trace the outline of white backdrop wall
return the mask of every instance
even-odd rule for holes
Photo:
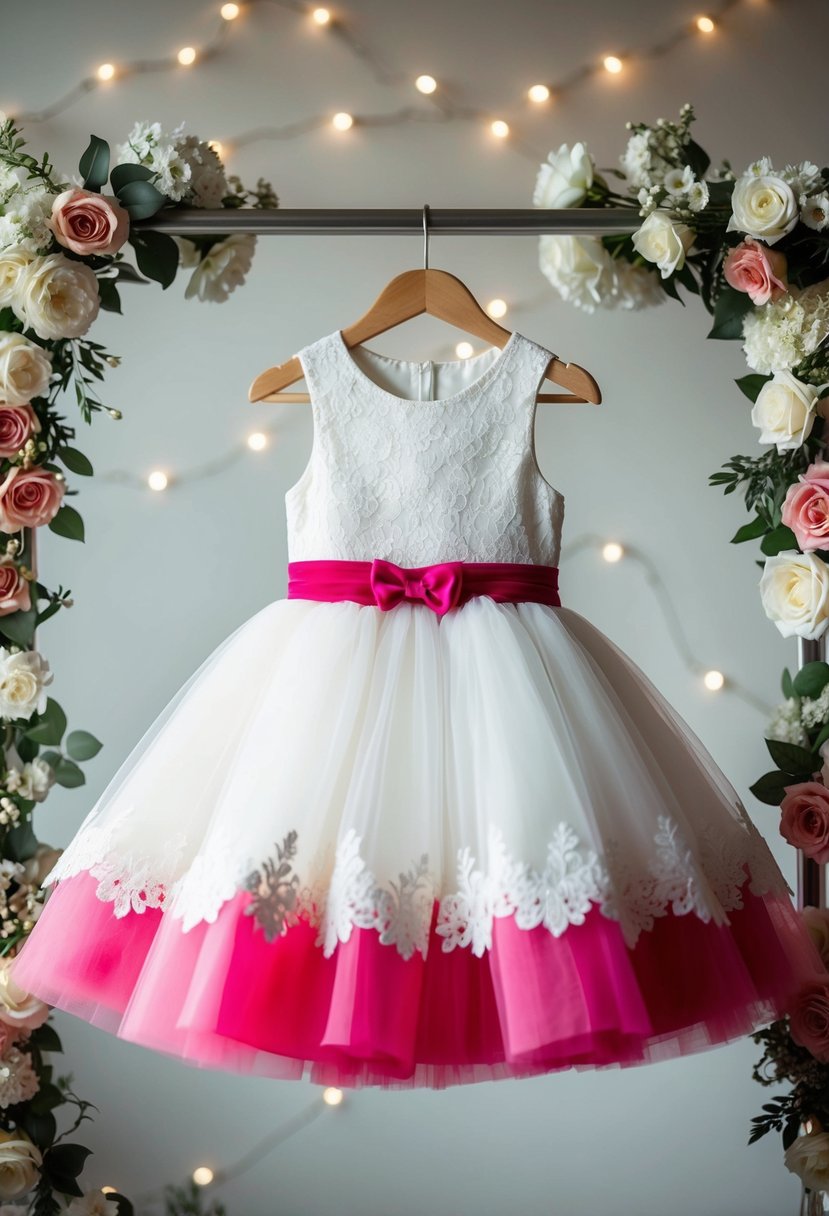
[[[615,165],[626,141],[625,121],[674,117],[686,99],[696,103],[698,142],[737,168],[765,153],[778,162],[827,159],[823,56],[829,22],[822,0],[739,3],[716,36],[691,38],[663,57],[640,59],[619,77],[592,76],[552,107],[533,109],[523,100],[528,84],[555,80],[610,51],[649,47],[695,14],[679,0],[602,0],[586,4],[352,0],[341,16],[403,79],[385,86],[343,44],[285,5],[261,4],[237,21],[221,56],[195,68],[118,80],[26,134],[70,172],[91,131],[117,143],[139,117],[231,142],[235,132],[337,111],[383,115],[410,103],[432,112],[409,82],[429,71],[460,100],[508,118],[525,152],[468,120],[334,131],[327,124],[297,139],[255,143],[229,160],[247,183],[268,176],[285,206],[530,206],[538,161],[561,142],[585,139],[601,167]],[[141,733],[196,666],[238,624],[285,591],[284,493],[306,465],[312,438],[308,407],[246,404],[247,385],[256,373],[362,314],[392,275],[422,262],[420,238],[261,238],[249,283],[222,306],[183,301],[183,285],[124,288],[125,317],[102,316],[93,335],[124,359],[105,384],[106,400],[125,416],[77,425],[77,442],[101,473],[187,470],[241,443],[249,431],[279,419],[279,438],[215,476],[155,494],[108,480],[72,478],[89,537],[85,546],[40,534],[40,568],[47,585],[71,585],[76,605],[43,628],[40,639],[72,726],[91,730],[106,742],[80,791],[56,791],[38,813],[39,835],[63,845]],[[770,1216],[796,1210],[798,1186],[783,1168],[779,1141],[746,1148],[748,1121],[766,1095],[749,1078],[756,1048],[745,1041],[706,1055],[642,1069],[561,1075],[438,1092],[354,1094],[222,1193],[232,1216],[498,1213],[647,1216]],[[539,406],[536,445],[542,472],[566,495],[565,544],[588,532],[634,544],[656,561],[682,616],[694,653],[774,704],[780,670],[796,653],[761,616],[754,553],[727,544],[744,517],[739,502],[708,489],[707,478],[730,454],[755,450],[747,404],[732,382],[746,370],[738,344],[706,342],[710,319],[696,300],[639,313],[580,313],[559,301],[539,271],[532,237],[433,238],[430,263],[458,273],[482,302],[500,294],[512,305],[504,323],[591,370],[604,390],[603,405]],[[132,1193],[186,1176],[200,1162],[222,1167],[315,1098],[314,1088],[193,1070],[59,1016],[76,1088],[101,1108],[87,1139],[95,1151],[88,1177]],[[153,57],[208,38],[219,7],[196,0],[135,5],[78,0],[70,6],[40,1],[4,10],[0,107],[13,113],[48,103],[101,62]],[[674,703],[741,791],[764,770],[763,715],[727,691],[713,696],[684,667],[640,568],[582,552],[562,562],[562,596],[627,650]],[[460,333],[421,317],[369,345],[403,358],[451,358]],[[777,815],[749,798],[748,806],[793,882],[793,856],[777,835]]]

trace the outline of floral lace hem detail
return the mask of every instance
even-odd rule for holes
[[[380,885],[360,854],[361,839],[352,828],[340,840],[329,877],[304,886],[293,869],[298,833],[290,831],[272,857],[229,865],[228,841],[214,841],[185,868],[183,836],[171,842],[163,865],[116,850],[111,832],[90,825],[81,831],[43,885],[86,871],[98,879],[97,898],[112,903],[116,918],[158,907],[181,921],[184,933],[200,922],[214,923],[222,906],[244,889],[251,894],[243,914],[252,917],[271,943],[302,918],[319,931],[315,942],[327,957],[358,928],[375,929],[382,944],[393,945],[405,960],[417,952],[425,959],[437,901],[436,930],[443,952],[468,948],[479,958],[492,947],[494,919],[512,915],[519,930],[543,926],[557,938],[572,925],[582,925],[593,905],[619,924],[629,947],[662,916],[694,914],[702,920],[728,925],[728,912],[742,908],[745,884],[754,895],[791,893],[767,845],[746,814],[742,826],[732,833],[696,830],[696,850],[691,849],[675,823],[665,815],[659,819],[651,856],[636,867],[623,856],[619,841],[609,841],[603,857],[583,846],[570,824],[558,823],[549,842],[543,869],[536,869],[508,853],[501,829],[490,826],[486,866],[467,848],[458,849],[454,889],[441,895],[426,853],[395,881]]]

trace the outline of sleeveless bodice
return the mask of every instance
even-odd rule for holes
[[[564,499],[539,473],[534,446],[535,398],[553,354],[515,331],[502,349],[494,346],[469,359],[443,362],[396,360],[360,345],[349,350],[339,329],[298,351],[311,403],[314,431],[312,452],[304,472],[285,495],[289,561],[331,559],[364,561],[380,558],[408,567],[450,561],[558,564]]]

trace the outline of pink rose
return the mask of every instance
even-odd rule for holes
[[[799,477],[799,481],[789,487],[782,509],[782,522],[794,532],[800,549],[806,551],[829,547],[829,461],[816,461]]]
[[[786,256],[782,252],[771,249],[762,242],[748,236],[742,243],[730,251],[723,263],[724,277],[732,288],[748,294],[755,305],[763,305],[785,293],[789,289],[785,279],[787,264]]]
[[[820,864],[829,861],[829,789],[819,782],[811,781],[788,786],[781,805],[780,833],[789,843]]]
[[[28,580],[24,578],[11,556],[1,556],[0,561],[0,617],[22,610],[28,610],[31,606],[30,588]]]
[[[61,505],[66,488],[65,481],[57,479],[51,471],[36,467],[25,470],[19,466],[13,466],[0,486],[0,530],[11,533],[25,527],[36,527],[46,524],[55,516]]]
[[[73,187],[58,195],[53,202],[51,217],[51,226],[58,243],[79,255],[110,254],[117,252],[126,241],[129,229],[129,214],[114,198],[108,198],[96,193]]]
[[[816,980],[803,986],[794,1001],[790,1014],[790,1032],[793,1039],[820,1061],[829,1062],[829,981]]]
[[[0,402],[0,458],[12,458],[23,447],[33,432],[41,430],[41,424],[31,404],[13,405]]]

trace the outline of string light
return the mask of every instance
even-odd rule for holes
[[[725,679],[724,674],[715,668],[706,672],[703,678],[704,686],[711,691],[720,691],[724,687]]]
[[[215,152],[218,157],[222,158],[225,151],[225,146],[220,140],[208,140],[208,146]]]
[[[421,75],[416,78],[415,85],[418,90],[424,94],[431,94],[437,89],[437,83],[435,78],[429,75]]]
[[[114,1194],[118,1193],[115,1187],[108,1185],[106,1185],[101,1188],[102,1194]]]
[[[234,20],[239,16],[240,8],[238,4],[234,3],[226,3],[221,6],[220,13],[223,20],[228,21]]]
[[[455,350],[456,355],[461,359],[468,359],[473,355],[474,351],[472,344],[466,341],[461,341],[456,345]]]
[[[715,24],[711,17],[703,15],[697,18],[696,23],[698,30],[706,34],[714,32]]]
[[[96,75],[99,80],[103,82],[109,81],[113,79],[115,75],[115,66],[111,63],[102,63],[97,69]]]
[[[329,23],[331,19],[331,14],[329,10],[323,7],[318,7],[312,11],[312,19],[314,23],[320,26],[323,26]]]
[[[617,74],[621,72],[623,67],[622,60],[616,56],[608,55],[603,60],[603,66],[608,73]]]
[[[340,1105],[343,1101],[344,1095],[342,1090],[334,1087],[327,1087],[323,1093],[323,1100],[327,1105],[332,1106]]]
[[[507,122],[499,119],[492,122],[491,127],[492,134],[498,138],[506,138],[509,134],[510,129]]]
[[[214,1172],[209,1166],[199,1166],[193,1172],[192,1176],[193,1182],[200,1186],[206,1186],[212,1183],[214,1179]]]
[[[535,84],[528,89],[527,96],[533,102],[538,103],[542,103],[548,100],[551,94],[548,86],[543,84]]]
[[[332,119],[332,124],[337,130],[346,131],[352,127],[354,120],[352,115],[346,112],[337,112]]]
[[[500,298],[493,298],[486,306],[486,311],[494,320],[502,317],[506,314],[508,306],[504,300]]]
[[[197,57],[197,51],[191,46],[187,46],[180,49],[177,54],[178,62],[183,66],[189,66],[193,64]]]
[[[266,448],[268,443],[268,437],[262,432],[253,432],[248,436],[247,443],[249,448],[254,451],[260,451]]]
[[[154,470],[149,475],[147,479],[147,483],[150,489],[154,491],[162,491],[168,487],[169,480],[166,474],[160,470]]]
[[[612,564],[620,561],[624,555],[624,549],[622,545],[616,542],[606,542],[602,548],[602,555],[605,561]]]

